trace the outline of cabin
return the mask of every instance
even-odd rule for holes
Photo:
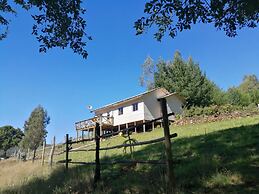
[[[101,134],[111,133],[149,121],[158,118],[162,116],[160,105],[158,99],[162,98],[166,98],[167,104],[168,113],[174,112],[176,114],[181,114],[183,110],[183,106],[185,102],[184,98],[177,93],[169,93],[166,89],[162,88],[158,88],[124,99],[120,101],[109,104],[91,111],[94,113],[94,117],[86,120],[80,121],[75,123],[77,134],[77,140],[79,137],[79,132],[82,131],[82,137],[84,137],[84,132],[87,132],[89,138],[93,138],[95,126],[95,123],[98,121],[100,125]],[[134,132],[145,132],[154,129],[157,125],[161,125],[161,121],[157,121],[148,125],[144,125],[140,127],[135,127]],[[170,116],[168,120],[174,120],[174,116]]]

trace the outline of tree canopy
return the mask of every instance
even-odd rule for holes
[[[184,97],[185,97],[188,107],[193,106],[207,106],[212,103],[212,99],[213,87],[212,82],[210,82],[206,76],[206,74],[202,72],[198,64],[194,63],[191,57],[186,61],[183,60],[180,53],[176,51],[173,61],[166,62],[162,60],[159,61],[157,65],[157,70],[154,74],[154,83],[155,87],[162,87],[166,88],[170,92],[177,92]]]
[[[46,128],[50,121],[50,117],[48,116],[47,111],[41,106],[37,106],[32,112],[28,120],[26,122],[25,120],[24,129],[24,133],[25,135],[21,143],[21,146],[24,148],[28,148],[34,151],[34,155],[33,158],[34,160],[36,150],[43,142],[46,137],[47,133],[47,132]]]
[[[34,23],[32,29],[32,33],[40,44],[39,49],[40,52],[45,52],[49,49],[55,47],[59,47],[63,49],[67,47],[71,48],[75,53],[82,55],[83,58],[86,58],[88,54],[85,47],[86,47],[87,40],[91,40],[92,38],[86,34],[86,20],[82,17],[86,10],[82,8],[82,0],[14,0],[0,0],[0,40],[6,38],[8,33],[8,24],[9,26],[8,14],[16,14],[16,10],[14,8],[14,3],[20,6],[28,11],[32,10],[32,16]]]
[[[148,56],[142,65],[142,75],[140,77],[140,85],[144,87],[144,86],[148,89],[146,90],[150,90],[154,88],[154,79],[155,67],[153,59],[149,56]]]
[[[227,92],[226,93],[229,105],[230,104],[242,106],[246,106],[250,104],[259,104],[259,82],[257,77],[255,76],[257,75],[245,75],[242,82],[239,86],[229,88]]]
[[[134,25],[137,35],[142,34],[147,30],[153,26],[157,27],[157,31],[154,35],[156,39],[160,41],[167,32],[171,37],[175,37],[177,33],[190,28],[193,24],[200,23],[212,23],[217,29],[224,30],[228,36],[232,37],[237,35],[237,30],[245,27],[252,28],[257,27],[259,20],[259,0],[174,0],[150,0],[146,2],[144,10],[145,15],[136,21]],[[14,7],[15,3],[20,6],[31,14],[34,21],[32,28],[32,33],[40,44],[39,49],[40,52],[47,52],[48,49],[58,47],[63,49],[69,47],[76,53],[80,55],[84,58],[87,58],[88,54],[86,50],[87,41],[92,40],[91,36],[87,35],[86,30],[86,21],[83,16],[86,11],[82,6],[82,0],[0,0],[0,41],[8,36],[9,16],[17,13]]]
[[[153,36],[160,41],[167,32],[173,38],[180,32],[184,30],[191,29],[192,25],[198,23],[213,24],[217,29],[225,31],[227,36],[233,37],[237,35],[237,30],[245,27],[252,28],[257,27],[259,20],[259,0],[184,0],[186,1],[178,0],[149,0],[145,5],[144,13],[147,14],[135,22],[136,35],[141,34],[153,26],[157,28],[157,32]]]
[[[2,126],[4,127],[0,127],[0,150],[2,149],[4,151],[4,155],[8,149],[18,145],[18,144],[21,140],[23,136],[23,132],[18,127],[17,129],[11,126]]]
[[[140,78],[141,82],[140,83],[141,86],[145,86],[147,90],[158,87],[162,87],[166,89],[170,92],[176,92],[183,96],[186,100],[187,104],[186,103],[187,108],[195,106],[203,107],[213,105],[224,105],[229,104],[239,106],[246,106],[251,105],[253,106],[259,104],[259,83],[258,78],[254,75],[245,75],[242,82],[239,86],[234,87],[230,87],[227,91],[225,91],[218,87],[214,82],[209,79],[206,75],[200,68],[199,64],[194,62],[190,56],[186,61],[182,58],[181,53],[177,51],[174,56],[173,60],[165,61],[161,58],[156,64],[151,57],[147,57],[147,58],[142,66],[142,74]]]

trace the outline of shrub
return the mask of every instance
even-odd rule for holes
[[[241,106],[226,104],[228,105],[224,105],[220,106],[216,105],[205,107],[192,107],[188,109],[184,109],[184,112],[183,117],[191,117],[204,116],[208,116],[224,114],[230,114],[234,112],[252,113],[257,112],[259,113],[259,109],[253,104],[251,104],[248,106],[243,107]]]

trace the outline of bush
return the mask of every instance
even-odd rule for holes
[[[245,107],[233,105],[228,104],[226,105],[219,106],[215,105],[206,107],[192,107],[188,109],[184,109],[183,117],[191,117],[204,116],[208,116],[224,114],[230,114],[234,112],[244,112],[248,113],[257,112],[259,113],[259,109],[253,104],[249,104],[251,105]]]

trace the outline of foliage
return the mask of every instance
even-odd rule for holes
[[[259,83],[258,78],[254,75],[245,75],[242,82],[239,86],[235,87],[231,87],[226,91],[223,90],[216,85],[213,81],[209,80],[204,72],[200,69],[199,65],[193,61],[191,57],[186,61],[181,56],[180,52],[176,51],[174,57],[172,61],[165,61],[161,59],[155,64],[151,57],[147,57],[147,58],[142,66],[142,70],[143,72],[140,78],[141,86],[146,86],[147,90],[149,90],[153,88],[162,87],[166,89],[170,92],[177,92],[185,98],[187,103],[185,107],[189,108],[193,106],[204,107],[212,105],[216,105],[221,106],[230,104],[236,106],[247,106],[251,104],[255,105],[259,104]]]
[[[237,87],[235,87],[229,88],[226,94],[228,99],[228,103],[235,105],[243,106],[247,106],[250,104],[258,104],[259,102],[259,82],[256,76],[257,75],[245,75],[243,79],[243,82]]]
[[[23,136],[23,132],[18,127],[17,129],[11,126],[2,126],[4,127],[0,127],[0,150],[2,149],[4,151],[4,155],[8,149],[12,147],[17,146],[18,144],[21,140]]]
[[[224,105],[228,103],[228,101],[226,93],[221,89],[213,82],[211,82],[212,84],[212,104],[215,105]]]
[[[154,35],[155,38],[160,41],[167,32],[173,39],[180,31],[191,29],[192,24],[201,23],[210,23],[214,24],[215,28],[225,31],[227,36],[232,37],[237,36],[237,30],[246,27],[253,28],[257,27],[259,20],[259,0],[213,0],[209,1],[205,0],[187,0],[183,1],[179,0],[149,0],[145,5],[144,11],[146,16],[139,19],[135,22],[135,27],[137,35],[142,34],[148,29],[154,26],[158,28],[157,32]]]
[[[45,0],[13,0],[13,2],[19,5],[26,10],[32,10],[32,17],[35,22],[32,28],[32,33],[40,44],[39,52],[45,52],[49,49],[56,47],[63,48],[70,47],[75,53],[79,54],[84,58],[86,58],[88,54],[85,49],[86,43],[85,38],[89,40],[93,39],[85,34],[86,22],[82,16],[85,12],[85,9],[82,8],[82,0],[57,0],[53,1]],[[0,27],[5,27],[4,31],[0,31],[0,40],[6,38],[9,24],[8,18],[6,18],[7,14],[17,14],[13,7],[12,0],[0,0],[0,13],[2,12],[6,15],[0,15]]]
[[[230,114],[234,112],[247,113],[245,114],[256,112],[259,114],[259,110],[255,105],[251,104],[248,106],[243,107],[241,106],[234,105],[228,104],[224,104],[226,105],[219,105],[221,106],[215,105],[214,105],[206,107],[191,107],[188,109],[184,109],[184,113],[183,115],[184,117],[188,117],[207,116],[215,116],[223,114]]]
[[[46,110],[41,106],[37,106],[32,112],[28,120],[25,122],[24,127],[24,133],[25,135],[21,143],[21,146],[24,148],[28,148],[34,151],[34,155],[33,158],[35,157],[35,153],[37,148],[42,144],[47,134],[46,126],[49,124],[50,120],[49,115],[48,117]]]
[[[157,70],[154,75],[155,87],[163,87],[170,92],[177,92],[185,98],[187,102],[187,107],[196,106],[207,106],[212,104],[214,86],[211,81],[207,78],[205,73],[202,72],[198,64],[193,61],[191,57],[186,61],[183,60],[180,53],[176,51],[173,61],[166,62],[162,60],[157,64]]]
[[[153,59],[149,56],[148,56],[142,65],[142,75],[140,77],[140,84],[142,87],[146,87],[147,90],[150,90],[154,88],[154,79],[155,67]]]

